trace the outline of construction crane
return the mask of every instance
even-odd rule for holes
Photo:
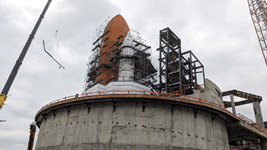
[[[37,31],[46,12],[49,6],[52,1],[53,0],[48,0],[48,1],[39,18],[30,35],[20,55],[13,68],[5,85],[1,93],[0,98],[0,111],[1,109],[2,108],[7,97],[7,95],[15,78],[25,56]]]
[[[251,16],[255,29],[262,52],[263,55],[265,60],[266,65],[267,67],[267,46],[266,42],[267,36],[267,4],[265,0],[247,0]]]

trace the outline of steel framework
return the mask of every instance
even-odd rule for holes
[[[194,89],[198,89],[198,77],[197,79],[198,74],[202,74],[203,78],[202,80],[204,85],[205,74],[204,76],[204,67],[202,64],[192,52],[192,51],[181,52],[181,41],[168,27],[160,31],[160,44],[158,49],[159,53],[159,84],[157,87],[159,91],[168,93],[173,92],[180,93],[188,95],[194,93]]]
[[[267,64],[267,46],[266,42],[267,34],[267,5],[265,0],[248,0],[248,4],[251,16],[255,29],[258,39],[262,52],[263,55],[265,60],[266,66]]]

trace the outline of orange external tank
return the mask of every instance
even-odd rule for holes
[[[110,82],[113,81],[117,81],[118,79],[118,72],[117,68],[112,61],[115,61],[113,53],[118,50],[119,50],[120,46],[123,42],[126,36],[130,29],[129,28],[126,21],[125,20],[120,14],[118,14],[110,20],[110,21],[107,25],[103,33],[104,35],[101,39],[101,43],[99,55],[98,68],[97,74],[101,74],[100,75],[96,77],[96,83],[100,83],[106,85]]]

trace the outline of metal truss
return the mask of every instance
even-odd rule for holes
[[[263,55],[265,60],[266,66],[267,64],[267,46],[266,42],[267,34],[267,5],[265,0],[248,0],[248,4],[251,16],[255,29],[259,42],[262,52]]]

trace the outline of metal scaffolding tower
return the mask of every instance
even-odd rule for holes
[[[162,92],[164,91],[168,93],[173,90],[168,89],[170,88],[170,87],[173,83],[169,78],[170,73],[180,69],[181,67],[181,40],[168,28],[164,28],[166,29],[160,30],[160,47],[158,48],[159,52],[159,77],[160,91]],[[175,82],[179,88],[178,87],[177,91],[182,90],[182,79],[181,72],[178,72],[175,77],[176,77]],[[176,65],[172,66],[171,67],[171,63],[176,63]]]
[[[168,27],[160,31],[160,44],[158,49],[159,51],[159,84],[157,87],[159,91],[168,93],[173,92],[180,93],[188,95],[194,93],[194,89],[198,89],[199,84],[198,77],[197,79],[198,74],[202,74],[203,78],[202,81],[204,82],[205,77],[204,72],[204,67],[200,61],[197,58],[191,51],[181,52],[181,41]]]

